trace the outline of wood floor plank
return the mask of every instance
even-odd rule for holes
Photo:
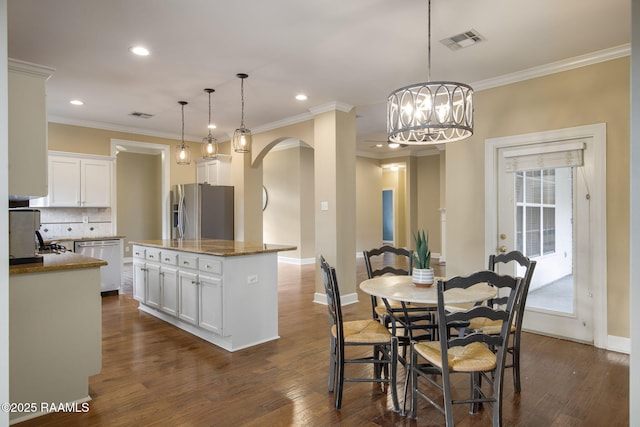
[[[101,373],[90,378],[91,407],[88,413],[55,413],[20,423],[19,427],[42,426],[210,426],[244,425],[251,426],[444,426],[443,416],[425,402],[420,403],[417,420],[412,420],[393,412],[390,396],[375,385],[364,383],[349,383],[345,385],[342,411],[333,408],[333,394],[327,391],[328,369],[328,319],[326,307],[313,303],[315,273],[314,266],[296,266],[281,264],[279,268],[279,327],[280,339],[241,351],[230,353],[138,310],[138,303],[128,295],[103,297],[103,360]],[[526,333],[523,337],[522,372],[522,394],[514,396],[510,369],[506,372],[503,419],[505,426],[628,426],[628,356],[596,349],[592,346]],[[466,405],[455,409],[456,425],[474,427],[488,425],[491,413],[488,409],[469,416]],[[344,307],[345,319],[368,318],[372,314],[368,295],[359,294],[359,303]],[[455,381],[456,392],[462,395],[467,392],[468,385],[464,377]],[[358,281],[365,279],[364,263],[359,260],[357,267]],[[398,374],[404,379],[404,371],[401,367]]]

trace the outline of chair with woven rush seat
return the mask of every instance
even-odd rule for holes
[[[342,395],[345,382],[372,382],[386,384],[390,390],[395,412],[399,411],[399,405],[396,385],[398,353],[398,339],[390,333],[388,329],[378,321],[373,319],[347,321],[343,321],[339,288],[335,269],[329,265],[322,255],[320,261],[328,308],[330,325],[330,362],[329,391],[335,391],[335,408],[340,410],[342,403]],[[361,364],[369,363],[373,365],[373,377],[345,377],[345,364]],[[369,357],[347,358],[345,354],[345,347],[362,347],[367,345],[373,349],[373,355]],[[386,374],[386,378],[381,377],[383,370]]]
[[[396,329],[402,328],[407,348],[410,339],[433,339],[434,331],[434,315],[435,305],[421,304],[413,304],[409,305],[393,299],[380,299],[372,294],[371,301],[373,318],[379,320],[386,326],[392,328],[392,333],[396,336]],[[413,250],[385,245],[381,247],[363,251],[367,273],[369,279],[387,274],[400,275],[411,275],[413,264]],[[422,335],[414,336],[415,330],[423,330]]]
[[[515,312],[513,324],[511,325],[510,332],[512,336],[510,343],[507,347],[507,351],[511,357],[511,361],[505,365],[505,368],[513,368],[514,391],[519,394],[521,390],[520,359],[521,332],[528,291],[537,261],[533,261],[518,251],[510,251],[512,252],[495,255],[490,255],[488,269],[496,272],[497,264],[508,264],[513,262],[525,270],[522,275],[517,274],[523,278],[522,290],[519,299],[515,304]],[[485,318],[471,319],[468,329],[474,331],[482,331],[489,334],[499,334],[501,329],[501,321],[491,321]],[[504,303],[504,298],[489,300],[487,304],[499,304]]]
[[[424,398],[445,415],[447,427],[454,426],[453,411],[453,404],[471,404],[471,413],[476,411],[480,403],[490,403],[493,408],[493,426],[500,426],[502,411],[501,406],[506,347],[514,314],[514,307],[521,291],[522,279],[509,276],[501,276],[492,271],[480,271],[465,277],[457,277],[437,283],[438,308],[438,324],[440,341],[412,342],[410,367],[412,388],[411,417],[416,418],[418,397]],[[447,291],[454,289],[458,292],[473,292],[472,286],[479,283],[489,283],[496,287],[500,295],[505,295],[507,299],[504,306],[477,305],[463,311],[448,312],[445,308],[445,297]],[[481,317],[496,321],[502,321],[502,326],[499,336],[476,331],[464,336],[455,336],[447,332],[456,326]],[[468,373],[471,380],[471,395],[466,399],[453,399],[450,376],[455,373]],[[440,404],[419,389],[419,378],[430,383],[442,392],[444,403]],[[481,377],[491,386],[491,392],[482,388]],[[441,376],[441,385],[437,380],[433,375]]]
[[[381,247],[363,251],[368,278],[371,278],[387,274],[402,275],[410,275],[412,271],[412,251],[408,249],[395,247],[389,245],[385,245]],[[371,295],[372,315],[374,319],[379,320],[386,325],[388,321],[388,314],[386,305],[375,296]],[[391,300],[386,300],[391,308],[401,308],[400,301]],[[380,267],[376,268],[379,263],[383,263]],[[405,264],[400,266],[397,264]]]

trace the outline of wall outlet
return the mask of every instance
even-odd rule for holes
[[[130,252],[130,247],[128,246],[125,247],[125,252],[128,253]]]
[[[252,275],[247,277],[247,283],[251,284],[253,283],[257,283],[258,281],[258,275]]]
[[[89,218],[88,215],[83,215],[82,218],[82,222],[86,224],[89,222]]]

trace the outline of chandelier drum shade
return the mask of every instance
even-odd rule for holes
[[[422,83],[407,86],[396,90],[389,95],[388,102],[388,115],[387,119],[389,140],[401,144],[432,144],[455,141],[465,139],[473,134],[473,89],[467,84],[441,81]]]
[[[176,160],[177,164],[182,165],[189,165],[191,162],[191,151],[189,146],[185,145],[184,138],[184,106],[188,104],[188,102],[184,101],[177,102],[181,105],[182,115],[182,125],[181,140],[181,144],[176,146]]]
[[[235,152],[240,153],[250,153],[251,149],[252,137],[251,131],[245,127],[244,122],[244,80],[249,76],[244,73],[238,73],[236,76],[241,79],[241,123],[240,128],[236,129],[233,135],[232,140],[232,144]]]
[[[436,144],[461,140],[473,135],[473,89],[468,84],[446,81],[431,81],[431,0],[428,0],[428,75],[427,82],[409,85],[393,91],[388,97],[387,108],[387,131],[389,141],[400,144],[417,145]]]
[[[201,147],[203,159],[215,159],[218,154],[218,146],[217,141],[212,135],[211,130],[213,127],[213,123],[211,119],[211,94],[216,90],[207,88],[203,90],[208,93],[209,100],[208,105],[209,105],[208,126],[208,135],[203,139]]]

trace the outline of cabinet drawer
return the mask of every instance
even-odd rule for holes
[[[193,256],[180,253],[178,256],[178,265],[181,267],[195,269],[199,268],[198,267],[198,258],[197,256]]]
[[[216,274],[222,274],[222,262],[218,260],[212,259],[206,259],[201,258],[199,261],[199,270],[203,272],[211,273]]]
[[[163,251],[161,254],[161,261],[163,264],[172,265],[178,265],[178,254],[173,252],[169,252]]]
[[[150,261],[159,262],[160,262],[160,254],[161,256],[160,250],[152,249],[146,249],[146,254],[145,258]]]
[[[145,258],[145,249],[139,246],[133,246],[133,257],[140,258]]]

